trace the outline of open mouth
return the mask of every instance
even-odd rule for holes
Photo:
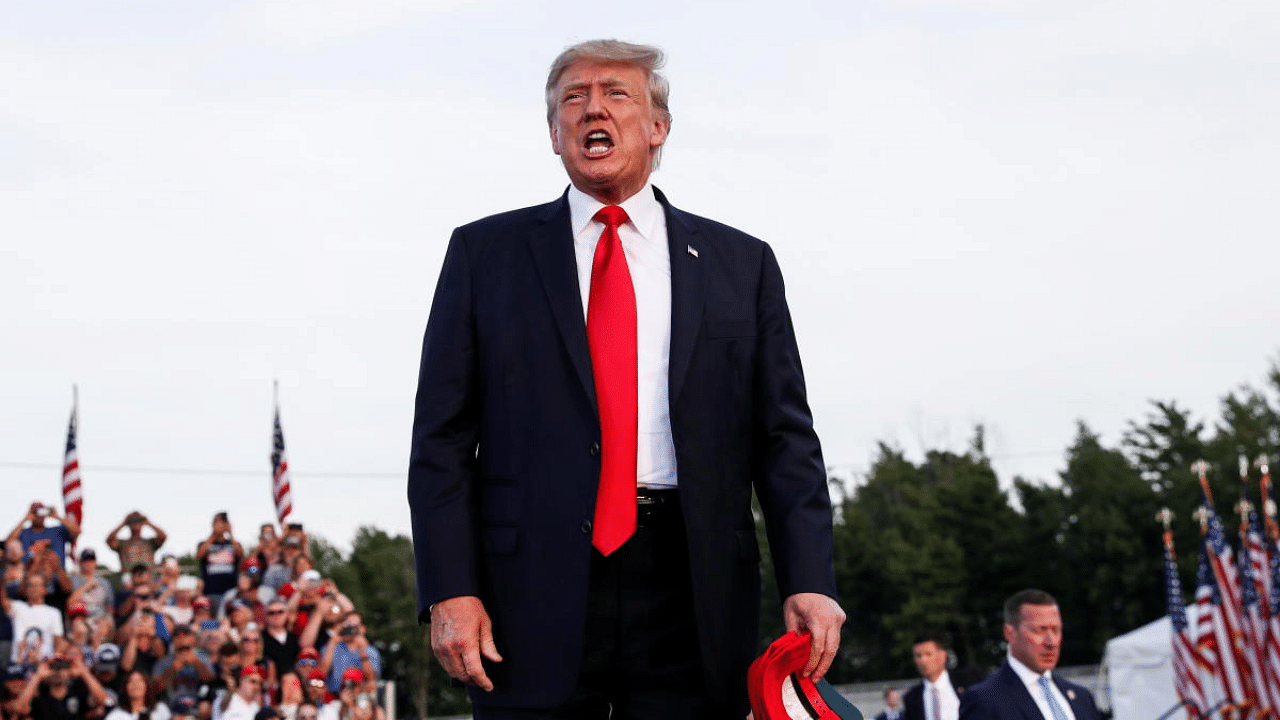
[[[613,148],[614,144],[609,134],[605,131],[601,130],[591,132],[587,136],[584,145],[584,149],[589,156],[596,156],[603,155]]]

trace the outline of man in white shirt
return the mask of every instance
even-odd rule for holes
[[[960,704],[960,720],[1100,720],[1100,716],[1089,690],[1052,673],[1058,662],[1062,639],[1062,622],[1056,600],[1046,592],[1030,589],[1013,594],[1005,603],[1003,633],[1009,647],[1007,660],[996,672],[964,694]]]
[[[748,712],[747,670],[756,653],[761,587],[752,490],[765,520],[786,629],[810,633],[812,652],[802,674],[817,682],[832,665],[845,615],[836,602],[830,498],[780,271],[770,246],[746,233],[676,208],[649,180],[672,124],[660,49],[600,39],[571,46],[553,62],[545,84],[549,136],[573,186],[555,202],[491,216],[457,228],[449,244],[424,338],[408,485],[418,580],[419,620],[431,622],[432,649],[449,676],[468,684],[478,720],[577,717],[741,718]],[[490,160],[503,173],[502,153]]]
[[[939,635],[920,635],[913,644],[913,660],[923,681],[907,690],[903,700],[905,720],[957,720],[959,716],[960,697],[966,688],[980,681],[981,677],[972,671],[958,670],[953,673],[948,670],[949,651]]]
[[[5,605],[3,609],[11,616],[13,627],[13,646],[10,660],[15,663],[33,665],[54,653],[54,637],[61,637],[64,631],[61,613],[55,608],[44,603],[48,587],[48,577],[38,572],[29,572],[23,583],[23,590],[27,601],[9,600],[6,596],[0,595]]]
[[[214,716],[218,720],[254,720],[256,714],[261,707],[263,680],[260,669],[255,666],[247,666],[240,671],[235,692],[224,691],[225,695],[215,704],[215,709],[221,711]]]

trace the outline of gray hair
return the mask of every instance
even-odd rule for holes
[[[653,46],[634,44],[612,39],[600,39],[582,42],[567,48],[554,60],[550,68],[545,89],[548,123],[554,120],[556,104],[555,89],[562,75],[574,62],[588,61],[620,63],[637,67],[646,72],[651,106],[658,111],[669,126],[672,119],[668,104],[669,98],[669,84],[665,77],[658,72],[665,64],[665,56],[662,50]]]

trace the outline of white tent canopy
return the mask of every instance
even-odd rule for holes
[[[1172,666],[1172,627],[1169,618],[1165,616],[1155,621],[1107,641],[1103,662],[1114,720],[1157,720],[1179,703],[1175,688]],[[1182,711],[1178,711],[1170,717],[1180,720],[1186,717]],[[1188,609],[1189,615],[1194,611],[1194,606]]]

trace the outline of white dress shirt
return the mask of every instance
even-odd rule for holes
[[[668,392],[671,312],[671,282],[670,257],[664,211],[651,186],[647,183],[642,190],[620,204],[630,219],[618,229],[636,297],[637,317],[638,407],[637,484],[642,487],[672,488],[676,486],[675,453],[671,430]],[[596,247],[605,226],[592,218],[605,205],[572,186],[567,191],[579,283],[585,320],[589,303],[592,264]]]
[[[1051,677],[1051,670],[1039,675],[1016,658],[1011,654],[1007,656],[1008,662],[1025,686],[1036,704],[1045,720],[1054,720],[1054,716],[1045,697],[1043,689],[1039,683],[1041,677],[1048,677],[1050,691],[1069,720],[1076,720],[1074,713],[1070,704]]]
[[[934,681],[923,680],[924,688],[925,716],[927,720],[958,720],[960,700],[949,679],[949,672],[944,668]],[[942,718],[933,717],[932,694],[936,688],[939,695],[939,704]]]

